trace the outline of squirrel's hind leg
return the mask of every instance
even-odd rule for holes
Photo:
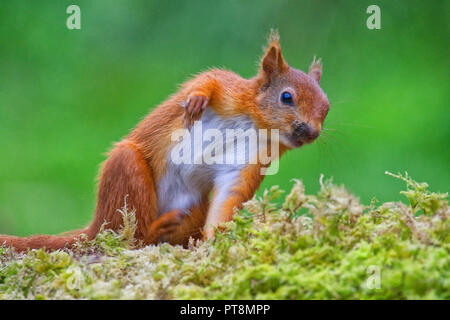
[[[149,164],[133,142],[125,141],[118,143],[110,153],[108,158],[104,163],[101,170],[98,186],[98,198],[95,216],[90,228],[98,232],[103,223],[106,223],[105,227],[116,231],[119,230],[122,224],[122,215],[118,210],[124,206],[125,200],[129,210],[135,210],[137,225],[137,229],[135,235],[136,239],[144,240],[149,238],[149,234],[153,222],[157,221],[157,198],[154,181]]]
[[[163,214],[150,225],[148,232],[144,239],[144,244],[154,244],[164,240],[170,235],[175,233],[176,229],[180,226],[186,214],[180,210],[173,210]]]
[[[203,227],[205,223],[206,217],[207,212],[209,207],[209,202],[208,195],[206,195],[199,205],[194,207],[190,209],[190,214],[184,214],[183,220],[178,228],[172,233],[165,238],[168,242],[174,245],[178,244],[187,247],[189,243],[191,236],[194,240],[203,238]]]

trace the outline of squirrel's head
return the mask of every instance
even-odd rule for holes
[[[306,143],[310,143],[318,137],[321,131],[323,122],[329,110],[329,101],[319,85],[322,72],[322,67],[319,61],[314,58],[307,74],[290,66],[283,60],[278,33],[272,32],[269,39],[269,45],[261,61],[260,71],[257,77],[258,87],[256,99],[259,117],[258,122],[263,126],[269,129],[279,129],[280,137],[280,142],[288,148],[296,148]]]

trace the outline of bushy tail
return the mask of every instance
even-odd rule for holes
[[[84,233],[88,238],[89,240],[93,239],[97,233],[92,231],[90,227],[86,227],[88,228],[67,232],[63,235],[38,235],[27,237],[21,237],[4,235],[0,235],[0,245],[4,245],[7,247],[13,247],[16,251],[20,252],[25,251],[28,249],[35,249],[44,248],[48,250],[54,250],[61,249],[67,247],[71,247]]]

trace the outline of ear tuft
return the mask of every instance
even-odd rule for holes
[[[266,51],[262,59],[261,64],[261,69],[264,74],[269,78],[276,75],[281,73],[288,69],[288,65],[284,61],[281,53],[280,38],[278,32],[272,28],[268,38],[268,47],[264,50]]]
[[[320,58],[316,60],[316,59],[315,55],[314,57],[308,72],[309,76],[313,78],[317,83],[321,83],[320,82],[322,71],[322,63]]]
[[[267,40],[268,46],[275,42],[279,45],[280,37],[278,32],[279,31],[275,29],[271,29]]]

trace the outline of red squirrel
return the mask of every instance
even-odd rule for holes
[[[329,101],[320,86],[322,67],[320,61],[313,60],[308,73],[295,69],[287,64],[283,58],[278,33],[271,32],[267,48],[261,60],[259,72],[253,78],[245,79],[233,72],[221,69],[211,69],[196,76],[182,85],[181,89],[161,104],[145,118],[121,141],[115,144],[101,168],[99,176],[97,204],[93,220],[87,228],[60,235],[39,235],[24,237],[0,235],[0,244],[13,247],[18,251],[39,248],[53,250],[72,246],[84,233],[89,240],[94,238],[102,227],[118,231],[122,224],[122,215],[118,212],[127,197],[128,206],[135,209],[137,224],[135,237],[146,245],[166,241],[172,244],[186,245],[191,237],[195,239],[211,239],[221,223],[231,221],[236,208],[241,208],[242,204],[253,196],[264,177],[260,168],[269,166],[258,161],[241,165],[200,165],[174,164],[170,156],[177,142],[171,138],[175,130],[185,128],[191,130],[195,120],[201,120],[204,126],[225,130],[229,126],[234,128],[279,129],[279,157],[286,151],[314,141],[320,134],[323,122],[329,110]]]

